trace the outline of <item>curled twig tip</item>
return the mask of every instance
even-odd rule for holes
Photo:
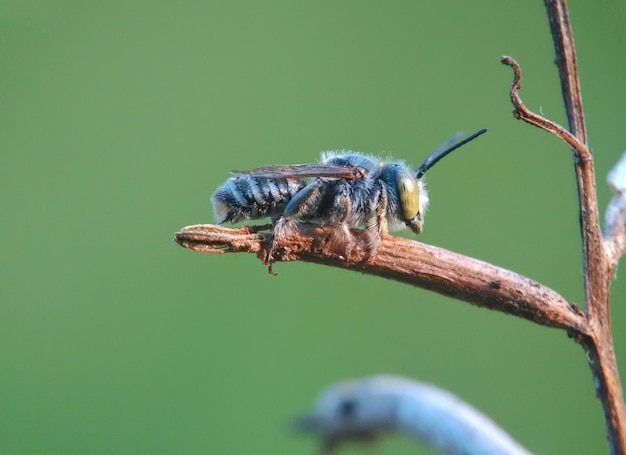
[[[500,59],[500,62],[505,65],[512,67],[514,71],[515,76],[515,80],[519,82],[521,79],[521,70],[518,63],[517,64],[516,60],[511,57],[507,55],[503,55]]]
[[[573,135],[560,125],[545,118],[531,111],[524,105],[518,92],[521,88],[521,83],[522,75],[520,66],[514,59],[508,56],[502,56],[500,61],[513,69],[514,75],[510,90],[510,98],[514,108],[513,114],[516,119],[519,119],[546,131],[567,143],[574,151],[579,160],[586,162],[591,160],[591,153],[589,149]]]

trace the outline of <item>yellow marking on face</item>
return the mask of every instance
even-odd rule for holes
[[[419,187],[418,182],[413,175],[408,172],[403,171],[398,173],[398,192],[400,200],[402,213],[405,220],[410,220],[417,216],[419,209]]]

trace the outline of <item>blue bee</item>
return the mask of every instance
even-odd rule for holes
[[[456,143],[456,137],[448,141],[431,153],[417,169],[413,170],[402,161],[387,161],[376,157],[348,151],[336,152],[324,152],[319,163],[267,166],[245,171],[238,171],[214,192],[211,199],[218,224],[232,223],[269,217],[272,223],[273,243],[267,259],[271,264],[275,245],[298,230],[301,225],[337,226],[348,252],[351,228],[362,227],[368,232],[368,249],[370,257],[374,255],[386,230],[398,230],[408,227],[418,235],[423,229],[424,215],[429,203],[428,193],[422,179],[425,173],[449,153],[484,133],[487,129],[483,129]]]

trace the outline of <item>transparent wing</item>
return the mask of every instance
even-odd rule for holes
[[[231,171],[232,174],[247,175],[255,177],[270,178],[294,178],[321,177],[343,179],[357,179],[365,177],[365,170],[356,166],[346,165],[315,163],[310,163],[306,164],[286,165],[271,165],[243,171]]]

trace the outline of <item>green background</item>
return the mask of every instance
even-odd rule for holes
[[[541,1],[243,2],[55,1],[1,1],[0,5],[0,251],[0,454],[312,454],[316,441],[287,431],[288,419],[307,410],[319,389],[339,380],[379,373],[400,374],[446,387],[490,415],[531,451],[541,454],[607,453],[602,415],[583,352],[565,333],[378,278],[304,263],[278,264],[273,278],[253,255],[203,255],[184,250],[172,242],[173,232],[186,225],[213,221],[208,196],[233,170],[270,164],[315,162],[321,150],[342,149],[389,154],[418,165],[426,154],[457,131],[488,127],[489,133],[440,163],[428,176],[432,204],[420,240],[485,260],[527,275],[550,286],[572,301],[582,302],[580,244],[575,186],[569,149],[552,136],[513,119],[507,93],[513,72],[499,63],[500,54],[514,55],[524,70],[523,97],[529,107],[563,123],[564,116],[547,22]],[[570,1],[591,147],[595,150],[601,212],[610,198],[604,177],[626,146],[624,134],[626,95],[626,3],[615,1],[588,2]],[[622,375],[626,379],[626,276],[612,285],[615,344]],[[414,442],[396,435],[365,454],[432,453]],[[343,453],[364,453],[362,448],[350,445]]]

